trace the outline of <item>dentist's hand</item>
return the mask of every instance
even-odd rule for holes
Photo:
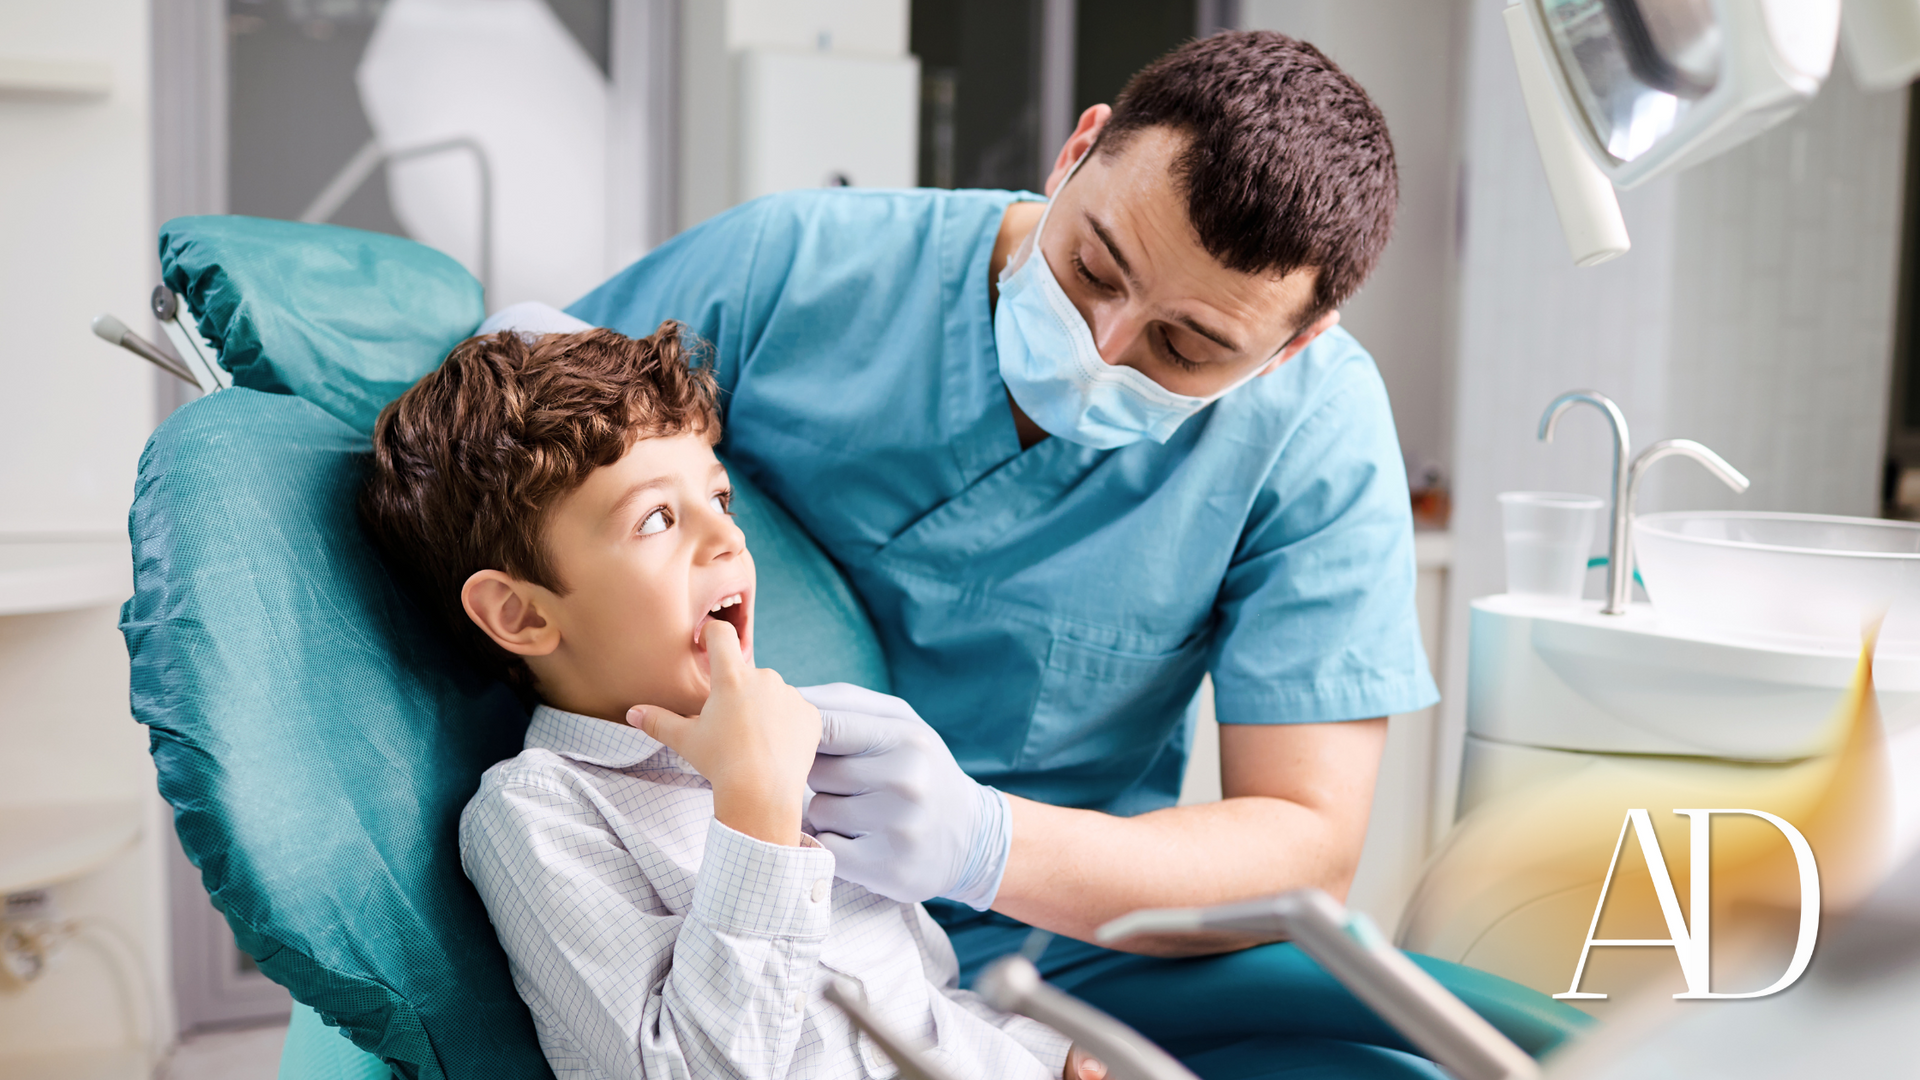
[[[821,724],[819,712],[773,670],[751,668],[743,656],[737,632],[731,624],[714,618],[702,627],[710,668],[710,695],[698,716],[685,717],[659,706],[641,705],[629,709],[626,720],[679,754],[712,784],[715,817],[730,828],[765,842],[791,846],[801,843],[801,811],[807,773],[820,740]]]
[[[940,736],[901,699],[844,683],[802,688],[798,692],[821,711],[822,736],[808,784],[816,792],[806,816],[819,841],[836,855],[836,874],[876,893],[907,903],[943,896],[985,911],[997,893],[1011,847],[1011,814],[1004,794],[973,781],[961,770]]]

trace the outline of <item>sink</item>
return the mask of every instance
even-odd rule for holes
[[[1502,595],[1478,598],[1470,604],[1467,711],[1467,731],[1485,741],[1582,753],[1674,755],[1754,762],[1791,762],[1829,749],[1832,711],[1854,675],[1860,648],[1806,649],[1693,632],[1676,626],[1649,604],[1634,603],[1624,615],[1604,615],[1597,600],[1571,606],[1542,604],[1535,598]],[[1889,731],[1920,727],[1920,656],[1886,656],[1876,658],[1874,682]]]
[[[1920,525],[1875,519],[1784,513],[1718,512],[1667,512],[1638,515],[1633,521],[1633,551],[1650,600],[1663,626],[1741,642],[1771,643],[1791,648],[1851,651],[1859,647],[1863,626],[1884,615],[1879,647],[1882,655],[1920,655]]]

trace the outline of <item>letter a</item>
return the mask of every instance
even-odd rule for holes
[[[1555,999],[1606,1000],[1607,994],[1580,992],[1579,986],[1591,949],[1595,946],[1654,946],[1675,948],[1689,990],[1706,984],[1706,938],[1692,936],[1682,915],[1669,873],[1647,810],[1636,808],[1627,811],[1568,992],[1553,995]],[[1598,939],[1594,936],[1629,828],[1637,835],[1660,907],[1670,933],[1670,939]],[[1696,880],[1695,902],[1700,897]]]

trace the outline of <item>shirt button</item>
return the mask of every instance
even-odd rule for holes
[[[799,993],[795,993],[793,1000],[793,1010],[796,1014],[800,1014],[804,1013],[806,1001],[806,995]]]
[[[811,900],[815,903],[824,902],[830,894],[830,882],[825,878],[814,881],[811,891]]]

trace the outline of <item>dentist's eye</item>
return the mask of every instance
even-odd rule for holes
[[[731,505],[734,493],[730,488],[715,493],[712,497],[711,502],[715,509],[723,514],[732,515]]]
[[[672,525],[672,517],[665,507],[659,507],[650,512],[642,521],[637,531],[640,536],[651,535],[663,532]]]
[[[1196,372],[1205,366],[1184,356],[1174,347],[1170,335],[1162,328],[1159,332],[1159,339],[1165,359],[1176,367],[1187,372]]]
[[[1089,286],[1101,292],[1110,293],[1114,291],[1113,287],[1094,275],[1087,267],[1079,253],[1075,252],[1072,256],[1072,262],[1076,275]]]

